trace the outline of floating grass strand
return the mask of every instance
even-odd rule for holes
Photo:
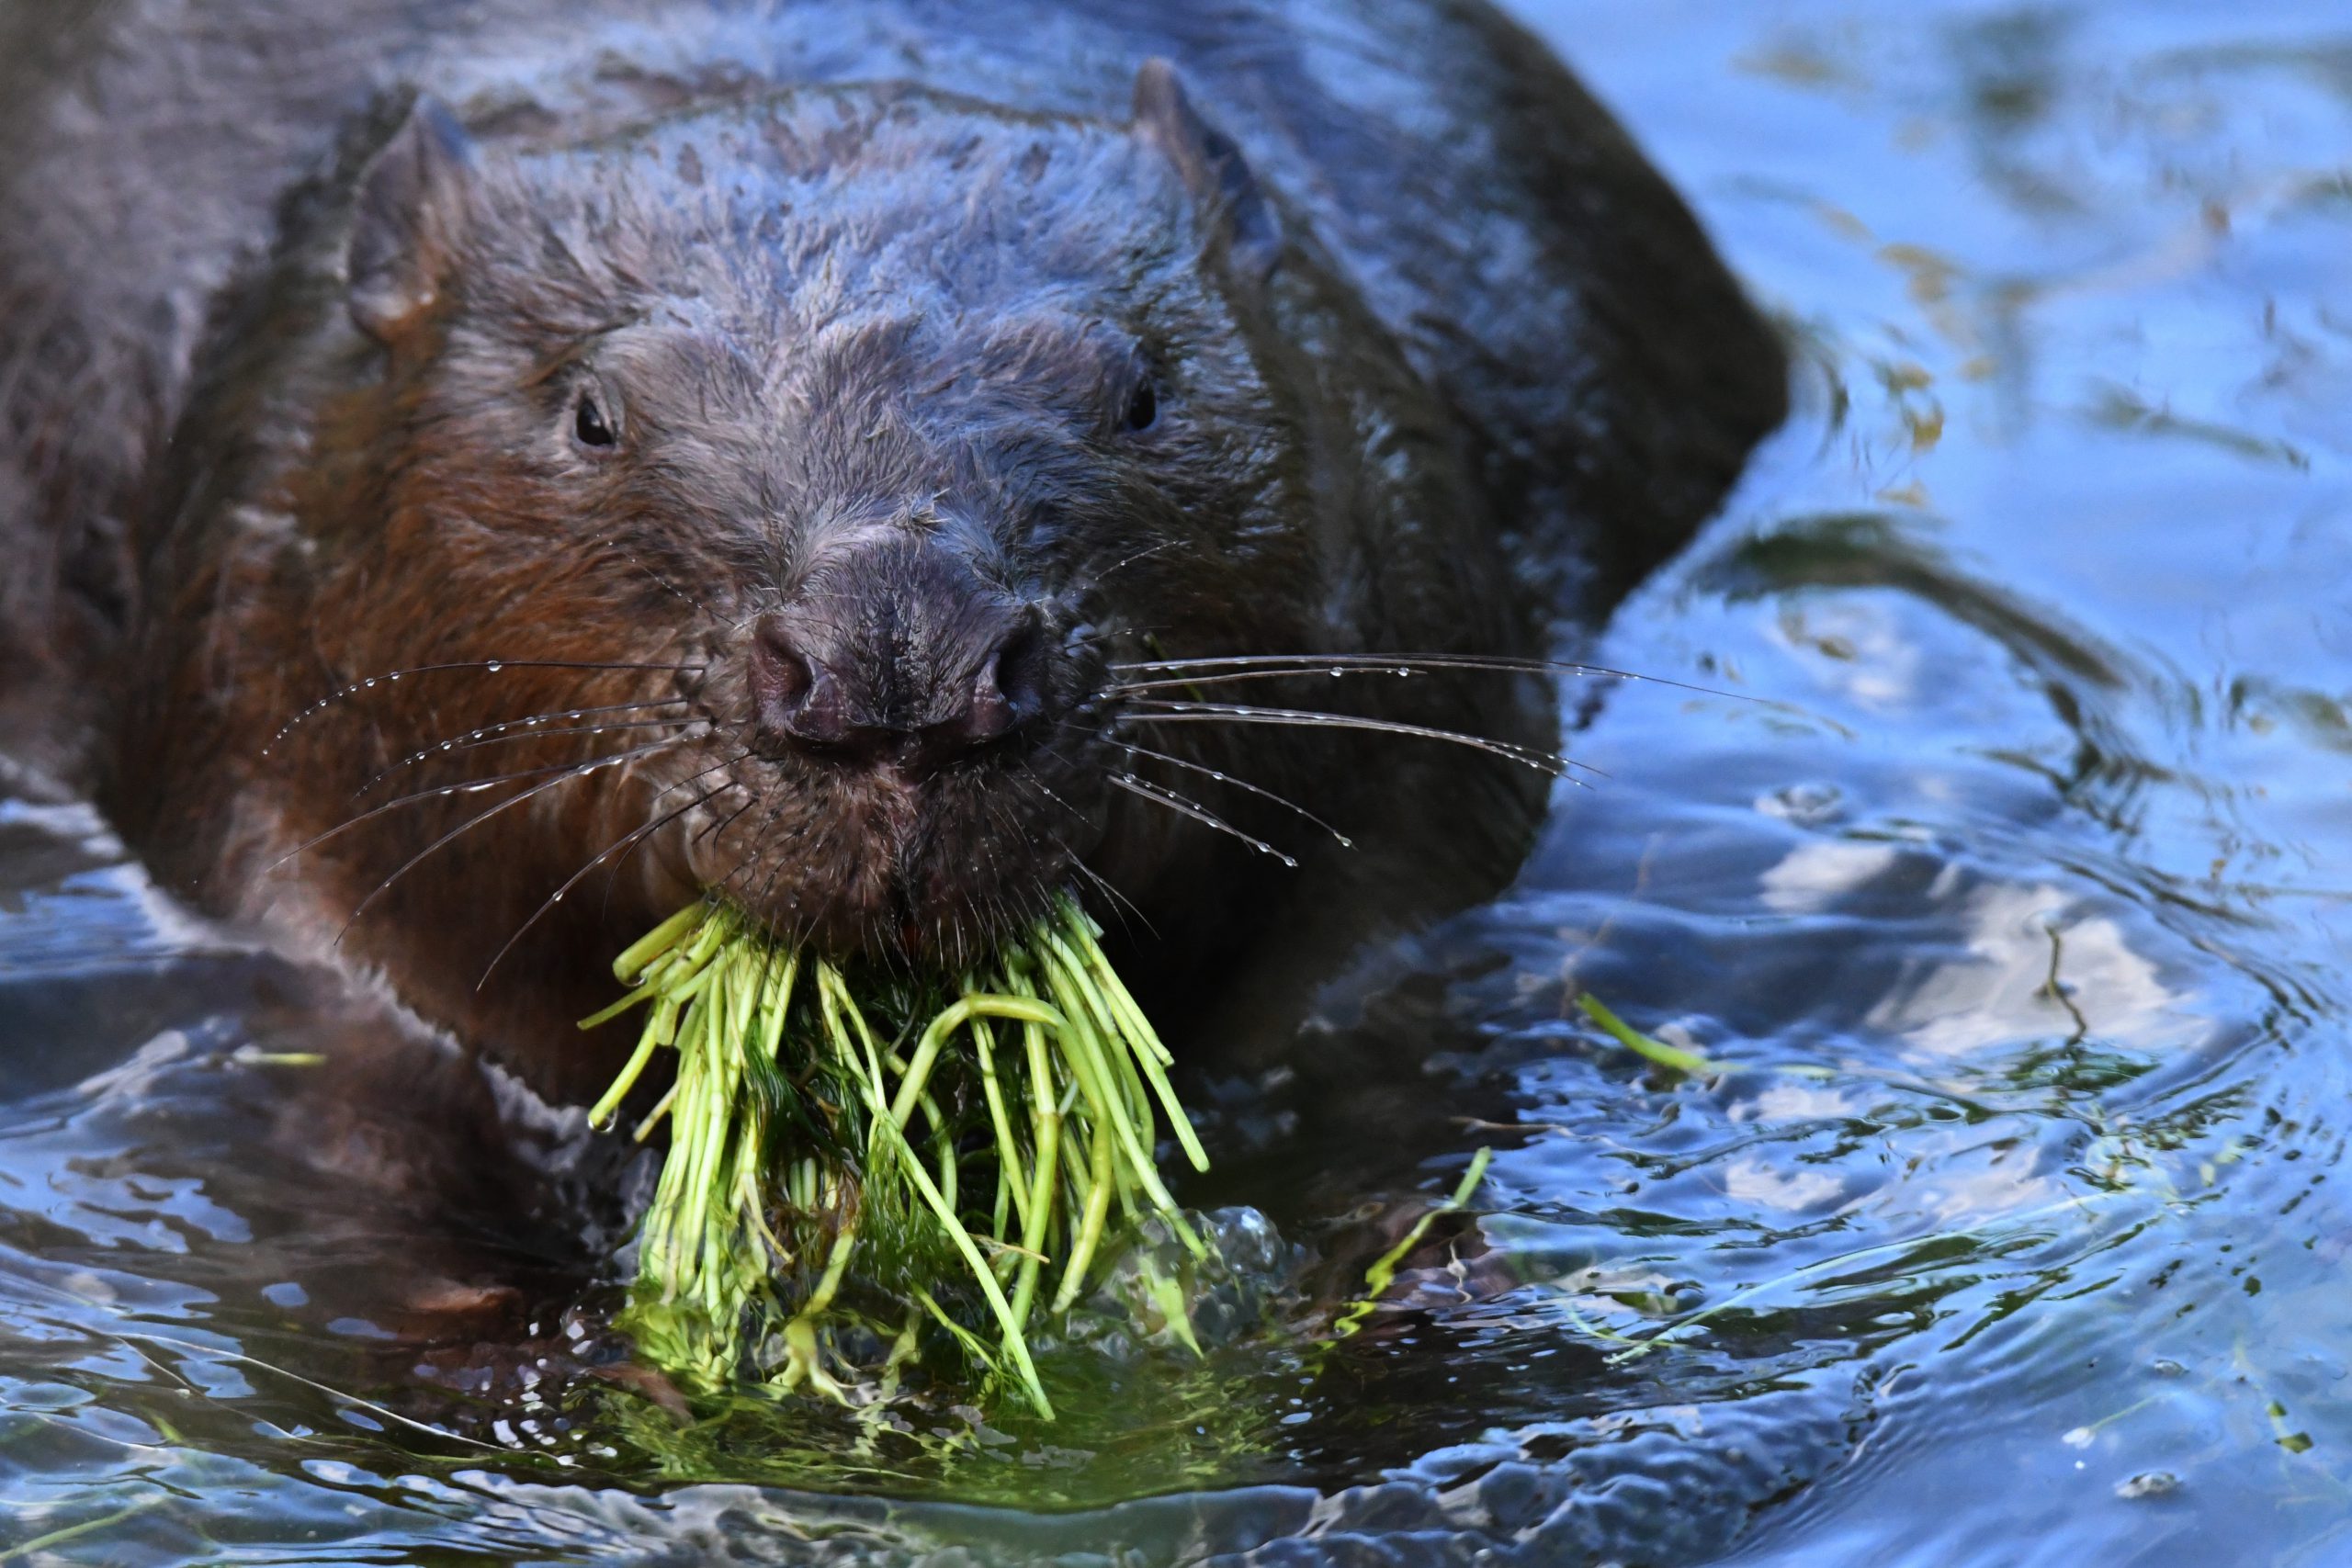
[[[1725,1070],[1722,1065],[1693,1052],[1668,1044],[1633,1029],[1590,992],[1582,992],[1575,998],[1578,1009],[1620,1043],[1657,1065],[1672,1071],[1694,1077],[1713,1077]]]
[[[963,1362],[991,1382],[1012,1382],[1040,1416],[1053,1414],[1027,1343],[1040,1292],[1049,1288],[1052,1313],[1069,1310],[1114,1231],[1157,1216],[1197,1257],[1206,1251],[1155,1168],[1156,1108],[1196,1170],[1208,1161],[1167,1075],[1173,1059],[1101,951],[1099,928],[1064,894],[1042,919],[951,988],[854,972],[778,942],[729,905],[712,900],[683,909],[622,953],[614,969],[627,994],[581,1023],[593,1029],[645,1006],[638,1045],[590,1118],[610,1126],[662,1050],[675,1052],[675,1078],[633,1130],[640,1140],[666,1122],[669,1150],[639,1235],[638,1280],[628,1322],[645,1352],[675,1370],[709,1383],[751,1375],[849,1402],[842,1330],[866,1327],[891,1348],[886,1380],[893,1389],[915,1324],[931,1320]]]
[[[1364,1295],[1335,1324],[1330,1339],[1334,1342],[1354,1335],[1377,1306],[1393,1283],[1396,1267],[1419,1245],[1436,1218],[1463,1210],[1484,1179],[1492,1158],[1492,1149],[1482,1147],[1475,1154],[1465,1173],[1448,1200],[1423,1212],[1401,1239],[1366,1269]]]

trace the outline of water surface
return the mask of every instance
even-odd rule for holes
[[[678,1428],[626,1392],[559,1381],[461,1421],[372,1396],[401,1381],[387,1327],[338,1308],[418,1245],[412,1229],[258,1153],[291,1066],[269,1059],[299,978],[174,910],[80,807],[0,802],[0,1562],[864,1562],[960,1548],[965,1562],[1121,1552],[1123,1562],[1926,1564],[2345,1561],[2352,1537],[2352,1200],[2344,1192],[2352,868],[2352,22],[2337,6],[1595,3],[1525,11],[1635,128],[1803,346],[1799,412],[1700,544],[1627,607],[1596,649],[1601,660],[1768,701],[1570,684],[1562,703],[1573,750],[1608,778],[1569,790],[1515,887],[1417,940],[1365,955],[1308,1025],[1286,1076],[1198,1084],[1219,1163],[1191,1201],[1258,1204],[1294,1242],[1335,1253],[1453,1188],[1475,1149],[1496,1151],[1469,1215],[1440,1222],[1390,1302],[1336,1349],[1275,1336],[1187,1358],[1061,1357],[1073,1418],[1054,1431],[967,1420],[880,1435],[835,1419]],[[1614,1046],[1571,1005],[1583,988],[1721,1070],[1680,1077]]]

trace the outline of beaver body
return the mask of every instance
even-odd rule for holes
[[[611,1066],[566,1022],[605,998],[611,953],[697,892],[719,891],[807,941],[943,969],[1072,881],[1169,981],[1290,909],[1366,904],[1385,870],[1441,862],[1461,897],[1507,874],[1544,795],[1509,758],[1298,720],[1307,709],[1549,748],[1555,722],[1540,684],[1458,670],[1361,682],[1169,665],[1232,655],[1540,654],[1563,617],[1592,617],[1690,535],[1783,410],[1783,357],[1678,199],[1555,60],[1478,0],[1282,0],[1191,8],[1125,0],[82,0],[0,10],[0,532],[18,569],[0,590],[0,709],[23,753],[96,794],[165,880],[209,908],[379,971],[419,1017],[519,1064],[551,1096],[590,1093]],[[1298,847],[1305,807],[1330,827],[1299,879],[1250,842]]]

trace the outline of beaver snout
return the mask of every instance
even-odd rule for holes
[[[944,549],[929,543],[895,541],[830,560],[808,576],[795,599],[756,622],[747,656],[756,750],[847,763],[932,771],[1003,741],[1044,715],[1047,685],[1039,615],[1034,608],[981,581]]]

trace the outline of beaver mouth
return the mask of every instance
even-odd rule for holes
[[[1109,782],[1102,738],[1066,717],[1039,736],[1025,728],[986,748],[941,761],[935,739],[911,733],[892,739],[868,738],[833,752],[781,748],[754,729],[739,750],[715,759],[689,790],[692,806],[680,818],[685,875],[703,894],[729,901],[786,941],[841,958],[870,955],[933,969],[967,966],[1044,912],[1101,835]]]

